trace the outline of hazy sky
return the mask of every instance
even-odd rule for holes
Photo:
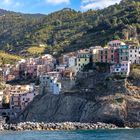
[[[71,8],[77,10],[85,11],[89,9],[100,9],[116,3],[118,3],[122,0],[0,0],[0,8],[3,9],[14,11],[22,12],[27,13],[42,13],[47,14],[52,12],[55,11],[59,10],[63,8]]]

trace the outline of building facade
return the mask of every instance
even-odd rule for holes
[[[77,71],[81,71],[84,67],[86,65],[90,63],[90,57],[91,59],[90,50],[88,49],[84,49],[86,50],[82,50],[78,51],[77,56]]]
[[[134,46],[129,46],[129,61],[133,64],[140,64],[140,47]]]
[[[118,48],[123,45],[127,45],[125,43],[119,40],[113,40],[109,42],[108,45],[110,47],[117,47]]]
[[[104,49],[100,46],[93,46],[95,47],[90,47],[90,52],[92,56],[92,62],[94,63],[99,62],[99,54],[100,50]]]
[[[125,45],[121,45],[123,46],[120,46],[119,51],[119,63],[121,63],[123,61],[128,61],[129,59],[129,46]]]
[[[48,75],[44,75],[40,76],[40,90],[45,90],[41,92],[45,92],[44,91],[47,93],[50,93],[56,95],[60,94],[62,86],[61,88],[61,82],[59,82],[58,77],[54,77],[47,74]]]
[[[130,70],[130,65],[131,63],[127,61],[122,61],[121,63],[115,64],[110,67],[110,73],[114,75],[119,75],[125,77],[129,76]]]

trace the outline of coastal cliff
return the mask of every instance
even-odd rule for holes
[[[20,115],[19,120],[20,121],[43,122],[82,122],[87,123],[92,122],[94,123],[99,122],[110,123],[114,124],[118,126],[131,126],[135,127],[139,126],[140,122],[140,93],[139,95],[140,90],[138,90],[138,86],[133,85],[132,81],[127,79],[123,80],[107,80],[107,74],[103,74],[95,71],[90,73],[85,73],[79,74],[76,81],[76,85],[70,92],[64,93],[60,95],[54,95],[46,93],[42,95],[38,95],[22,114]]]

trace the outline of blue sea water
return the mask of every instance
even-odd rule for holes
[[[140,140],[140,129],[129,129],[125,130],[122,129],[118,130],[104,130],[86,131],[32,131],[14,132],[1,132],[0,135],[0,140]]]

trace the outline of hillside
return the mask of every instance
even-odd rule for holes
[[[18,13],[6,11],[4,10],[0,10],[1,15],[0,18],[0,49],[3,50],[9,51],[12,53],[18,53],[22,54],[24,49],[25,54],[27,49],[33,46],[39,46],[39,44],[44,44],[45,50],[44,52],[50,52],[50,53],[54,52],[63,53],[63,52],[76,50],[80,48],[84,48],[89,47],[92,45],[105,45],[109,40],[113,39],[117,39],[121,38],[122,39],[127,40],[132,37],[135,41],[139,39],[140,29],[140,4],[139,0],[124,0],[120,3],[109,7],[102,10],[90,10],[84,13],[70,9],[66,8],[62,10],[45,16],[40,14],[32,15]]]

